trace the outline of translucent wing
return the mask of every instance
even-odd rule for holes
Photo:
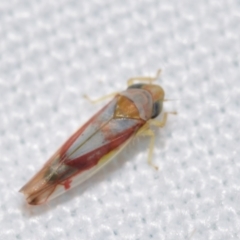
[[[81,183],[91,176],[114,157],[130,140],[145,122],[141,119],[125,117],[120,117],[115,113],[119,111],[119,100],[116,96],[112,101],[95,115],[75,133],[68,140],[50,159],[44,166],[20,191],[24,193],[29,204],[41,204],[61,194],[68,189],[73,187]],[[128,104],[129,106],[125,111],[132,113],[135,117],[137,109]],[[121,116],[124,116],[123,112],[121,110]]]

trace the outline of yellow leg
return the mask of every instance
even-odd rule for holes
[[[155,139],[155,135],[153,131],[147,127],[149,127],[147,124],[146,127],[145,127],[140,131],[138,135],[145,136],[149,136],[150,138],[149,150],[148,155],[148,164],[154,168],[156,170],[158,170],[158,166],[155,165],[152,161],[153,152]]]
[[[134,81],[138,80],[136,81],[140,82],[144,82],[146,81],[151,83],[156,80],[157,80],[160,75],[161,71],[161,70],[160,68],[157,72],[155,77],[135,77],[131,78],[127,81],[127,85],[129,86],[133,85]]]
[[[158,166],[155,165],[152,161],[153,152],[154,148],[155,136],[154,132],[149,128],[151,124],[152,125],[159,127],[164,127],[167,121],[168,114],[178,114],[175,112],[165,112],[163,116],[163,119],[160,121],[153,119],[149,120],[139,131],[137,134],[137,136],[149,136],[150,138],[149,150],[148,157],[148,164],[154,168],[154,169],[158,170]]]
[[[161,70],[160,68],[157,72],[155,77],[137,77],[131,78],[127,81],[127,85],[129,86],[132,85],[135,80],[137,80],[141,82],[147,81],[151,83],[152,82],[158,79],[159,76],[161,72]],[[106,95],[97,99],[92,99],[87,95],[85,94],[82,96],[92,103],[97,103],[112,97],[113,97],[120,93],[118,92],[113,92],[113,93]]]
[[[117,92],[113,92],[113,93],[103,96],[97,99],[94,99],[94,100],[89,97],[89,96],[85,94],[82,96],[92,103],[97,103],[112,97],[114,97],[119,93]]]
[[[163,119],[159,121],[160,120],[153,119],[149,120],[149,124],[152,125],[159,127],[164,127],[167,121],[168,115],[169,114],[177,114],[177,112],[165,112],[163,116]]]

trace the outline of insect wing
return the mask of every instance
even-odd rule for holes
[[[139,119],[121,118],[114,118],[114,115],[117,103],[117,96],[112,101],[96,114],[84,125],[72,135],[69,139],[50,159],[44,166],[20,191],[24,193],[29,204],[41,204],[61,194],[67,190],[81,183],[91,176],[114,157],[126,144],[135,134],[140,127],[145,123]]]

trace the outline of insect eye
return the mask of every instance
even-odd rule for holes
[[[153,104],[152,114],[151,118],[155,118],[161,113],[162,109],[162,102],[160,101],[158,101]]]
[[[136,89],[143,88],[141,87],[145,84],[138,83],[136,84],[131,85],[127,88],[130,89]]]

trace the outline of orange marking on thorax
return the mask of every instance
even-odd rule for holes
[[[129,99],[127,97],[123,96],[120,95],[117,102],[115,111],[114,118],[124,118],[141,119],[139,113],[139,111],[133,102]]]

